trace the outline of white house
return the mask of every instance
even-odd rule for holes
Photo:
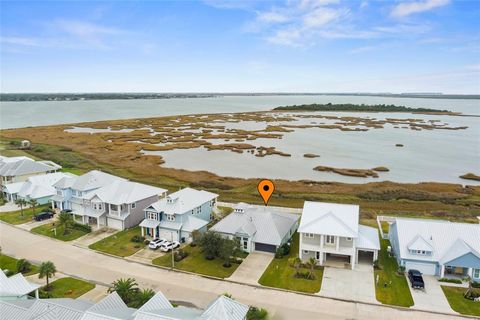
[[[349,265],[353,269],[358,261],[360,255],[369,255],[372,262],[377,259],[380,248],[378,233],[376,229],[359,224],[359,205],[338,204],[306,201],[304,204],[300,225],[298,229],[300,242],[299,247],[299,255],[301,260],[307,260],[312,257],[316,259],[319,265],[323,265],[330,259],[342,260]]]
[[[243,203],[240,203],[235,207],[233,212],[214,225],[210,230],[221,234],[230,238],[235,238],[239,240],[243,251],[248,252],[257,251],[276,252],[277,248],[290,240],[298,226],[298,221],[300,217],[298,214],[288,213],[279,209],[263,206],[254,206]]]
[[[144,219],[140,224],[142,228],[142,235],[152,237],[159,237],[169,240],[186,242],[191,238],[191,233],[195,230],[202,232],[206,231],[207,225],[211,218],[212,212],[216,205],[217,194],[202,190],[197,190],[190,188],[184,188],[165,197],[151,204],[144,210],[145,214]]]
[[[44,204],[49,203],[52,196],[56,194],[56,190],[53,185],[63,178],[73,178],[77,176],[70,173],[58,172],[28,177],[26,181],[7,184],[2,187],[3,192],[7,200],[13,202],[18,199],[30,200],[35,199],[40,204]]]
[[[30,158],[22,156],[18,157],[8,157],[0,156],[0,185],[4,185],[13,183],[26,181],[29,177],[43,174],[56,172],[62,168],[61,166],[53,162],[49,161],[35,161]]]
[[[468,275],[476,281],[480,281],[480,224],[457,223],[441,220],[402,218],[395,218],[389,229],[389,237],[392,249],[399,264],[408,270],[413,269],[418,270],[424,274],[442,277],[463,277]]]
[[[4,272],[0,269],[0,301],[5,300],[23,300],[28,299],[28,295],[33,292],[35,293],[35,297],[38,298],[38,289],[42,286],[37,284],[32,283],[25,279],[25,278],[20,272],[10,277],[7,277]],[[0,317],[2,319],[8,319],[4,318]]]
[[[52,208],[62,210],[70,210],[76,221],[85,224],[93,224],[99,226],[107,226],[111,228],[123,230],[138,225],[144,217],[143,209],[164,196],[167,190],[139,183],[134,182],[96,170],[93,170],[83,175],[73,178],[64,178],[53,185],[56,189],[56,195],[51,198],[52,204]]]

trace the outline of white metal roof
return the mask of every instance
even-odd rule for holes
[[[467,251],[472,253],[480,258],[480,224],[457,223],[441,220],[402,218],[396,218],[392,226],[396,226],[400,255],[401,259],[411,259],[429,261],[450,261],[465,254]],[[408,249],[409,245],[415,243],[420,236],[432,249],[432,255],[423,255],[411,254]]]
[[[205,320],[244,320],[249,309],[249,306],[245,305],[223,295],[220,296],[210,304],[201,316],[200,319]]]
[[[112,182],[90,193],[86,198],[92,199],[97,196],[102,202],[119,205],[132,203],[154,196],[159,196],[165,193],[168,190],[148,185],[130,181],[119,178],[119,179]]]
[[[358,227],[358,237],[356,240],[356,246],[358,249],[379,250],[380,250],[380,244],[378,230],[374,228],[368,226],[360,225]]]
[[[25,278],[20,272],[10,277],[6,276],[3,271],[0,270],[0,297],[20,297],[28,294],[38,289],[40,285],[32,283],[25,279]]]
[[[309,233],[348,237],[357,238],[358,234],[359,214],[359,206],[357,205],[338,204],[318,202],[305,201],[302,213],[300,224],[298,231],[304,233]]]
[[[194,216],[188,215],[182,225],[182,230],[189,232],[200,229],[207,225],[208,223],[208,221],[198,218]]]
[[[238,234],[246,234],[253,237],[254,242],[276,245],[280,245],[282,240],[287,234],[300,217],[297,214],[289,213],[265,206],[252,206],[245,207],[243,212],[233,212],[214,225],[210,230],[233,235]]]
[[[27,157],[12,157],[14,158],[3,157],[0,161],[0,176],[14,176],[31,174],[38,173],[47,172],[57,170],[62,167],[52,162],[35,161]]]
[[[155,228],[160,225],[160,221],[152,219],[144,219],[139,225],[140,227],[151,228]]]
[[[173,308],[172,304],[170,302],[164,295],[162,292],[157,292],[151,299],[140,308],[139,307],[138,312],[155,310]]]
[[[218,195],[207,191],[201,190],[192,189],[187,187],[171,194],[164,198],[163,198],[149,206],[146,210],[154,210],[157,212],[164,212],[168,214],[182,214],[190,211],[218,197]]]
[[[5,191],[8,193],[13,194],[17,193],[21,197],[25,198],[38,199],[44,197],[51,196],[55,194],[56,190],[53,186],[55,183],[64,178],[73,178],[77,176],[70,173],[57,172],[55,173],[50,173],[42,175],[38,175],[29,177],[26,181],[5,185]]]

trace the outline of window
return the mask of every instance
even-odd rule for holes
[[[326,243],[329,244],[335,244],[335,237],[330,235],[327,235],[326,238]]]
[[[196,208],[196,212],[197,214],[201,213],[201,206],[200,206]]]
[[[247,250],[248,246],[248,239],[246,238],[244,238],[243,242],[243,246],[244,250]]]
[[[147,212],[147,217],[148,219],[157,220],[157,213],[155,212]]]
[[[136,208],[136,202],[135,202],[131,204],[131,208],[133,209]]]
[[[315,235],[312,233],[305,233],[305,236],[309,238],[314,238]]]
[[[474,269],[473,272],[473,278],[480,279],[480,269]]]
[[[308,254],[310,252],[307,250],[303,250],[304,255],[305,254]]]
[[[166,217],[167,221],[175,221],[175,216],[170,214],[167,214]]]
[[[61,195],[60,196],[62,195],[62,191],[61,190],[57,190],[57,195]]]
[[[76,196],[77,195],[77,191],[76,190],[72,190],[72,195]]]
[[[352,238],[351,237],[347,237],[346,240],[348,241],[352,241]]]

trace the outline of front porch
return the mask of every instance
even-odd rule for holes
[[[106,218],[103,214],[98,216],[92,216],[85,214],[81,214],[74,212],[72,212],[72,216],[74,221],[77,223],[89,225],[91,226],[93,230],[97,230],[101,228],[102,227],[106,226]]]
[[[441,267],[440,274],[440,278],[455,279],[462,280],[467,276],[471,278],[473,277],[473,268],[463,267],[452,266],[448,266],[442,265]]]

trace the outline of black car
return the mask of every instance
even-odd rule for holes
[[[425,289],[425,285],[421,272],[418,272],[420,271],[414,269],[410,269],[408,272],[408,277],[410,281],[412,288]]]
[[[72,213],[72,210],[70,209],[65,209],[60,212],[62,213]]]
[[[35,215],[34,218],[35,221],[40,221],[52,218],[54,214],[51,212],[46,211]]]

